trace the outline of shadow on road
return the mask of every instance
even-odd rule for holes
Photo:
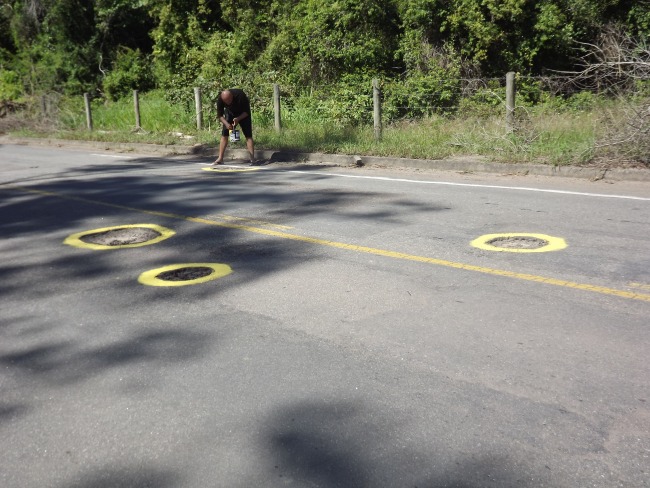
[[[36,345],[20,350],[0,355],[0,365],[11,370],[15,370],[48,383],[61,385],[85,380],[114,368],[134,364],[144,363],[160,367],[186,361],[200,356],[208,350],[209,339],[213,339],[206,334],[175,330],[156,330],[135,334],[130,337],[104,345],[84,348],[79,342],[73,341]]]
[[[173,471],[153,468],[137,468],[125,467],[123,468],[107,468],[91,473],[87,473],[81,476],[80,480],[70,484],[62,485],[61,488],[171,488],[182,486],[179,475]]]
[[[149,248],[103,252],[70,249],[60,245],[63,239],[72,233],[104,226],[140,223],[154,223],[175,229],[196,217],[218,220],[224,215],[245,220],[235,222],[247,225],[247,218],[262,218],[265,226],[284,225],[308,220],[316,214],[352,220],[369,233],[379,224],[399,225],[418,212],[431,213],[449,210],[449,207],[430,205],[388,193],[347,191],[336,187],[334,181],[317,192],[304,179],[323,179],[324,175],[303,175],[295,184],[279,180],[275,170],[247,173],[214,173],[202,171],[195,158],[181,161],[163,158],[141,158],[119,163],[75,167],[56,175],[56,179],[38,179],[21,188],[0,187],[0,228],[4,241],[0,247],[0,253],[7,257],[0,266],[0,293],[39,296],[40,291],[30,286],[33,270],[31,263],[47,257],[47,266],[40,269],[42,283],[61,281],[63,290],[79,285],[74,280],[100,277],[116,267],[116,256],[131,256],[165,249],[167,255],[160,265],[168,264],[173,249],[184,249],[178,261],[205,262],[216,256],[237,265],[239,270],[252,272],[239,274],[239,278],[258,279],[274,271],[300,265],[310,259],[309,252],[314,246],[306,243],[268,238],[225,226],[200,224],[185,228],[173,238]],[[215,293],[215,288],[205,287],[199,293]],[[162,170],[168,167],[177,168],[171,174]],[[41,250],[41,244],[47,247],[46,253]],[[228,289],[225,283],[219,291]]]
[[[413,447],[413,441],[402,434],[398,425],[378,425],[376,416],[351,403],[315,403],[305,402],[290,406],[272,419],[264,444],[267,450],[276,479],[267,486],[281,486],[283,478],[290,485],[326,488],[363,488],[388,487],[445,488],[522,487],[530,486],[524,475],[512,469],[515,463],[496,454],[492,456],[452,453],[445,445],[445,439],[436,440],[432,451],[424,452]]]

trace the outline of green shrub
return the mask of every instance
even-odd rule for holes
[[[565,106],[566,104],[566,108],[572,111],[581,112],[590,111],[594,109],[601,100],[599,96],[591,92],[587,91],[583,91],[572,95],[566,99]]]
[[[467,96],[463,97],[459,100],[458,111],[462,116],[481,117],[489,117],[505,113],[505,89],[498,80],[488,80],[484,87],[478,89]]]
[[[146,91],[152,88],[154,84],[152,72],[148,58],[141,53],[139,49],[134,50],[127,48],[122,48],[118,53],[112,69],[105,77],[103,81],[103,90],[108,98],[115,101],[124,96],[128,95],[131,91],[136,90]]]
[[[455,112],[460,99],[461,89],[461,81],[456,77],[447,76],[443,73],[435,73],[431,74],[417,74],[402,80],[386,82],[383,88],[383,112],[386,119],[391,120],[402,118],[412,119],[424,117],[434,114],[441,114]]]
[[[0,73],[0,100],[11,100],[15,101],[21,98],[23,90],[21,81],[19,76],[15,71],[7,70],[2,70]]]

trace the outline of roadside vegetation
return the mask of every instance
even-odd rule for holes
[[[462,113],[431,114],[415,119],[403,119],[385,122],[382,138],[375,141],[372,124],[357,124],[351,121],[344,122],[304,109],[282,110],[282,132],[275,131],[273,114],[263,110],[254,114],[256,146],[261,149],[268,149],[430,159],[475,155],[503,162],[535,162],[544,164],[567,165],[607,164],[643,167],[648,165],[641,142],[607,145],[615,131],[625,130],[631,104],[616,100],[580,95],[572,99],[518,107],[516,111],[516,130],[510,134],[505,131],[505,121],[501,106],[476,105]],[[50,117],[43,117],[38,103],[9,117],[15,122],[8,132],[15,136],[175,145],[217,145],[219,135],[213,114],[208,109],[203,131],[196,130],[196,114],[186,106],[170,104],[162,91],[152,91],[140,97],[141,129],[135,127],[133,100],[129,96],[116,101],[94,100],[92,107],[94,131],[87,130],[83,99],[66,97],[59,99],[56,106],[50,106]]]
[[[621,0],[544,0],[539,2],[483,0],[238,0],[144,0],[136,2],[121,0],[0,0],[0,132],[24,136],[167,144],[216,144],[214,103],[221,88],[242,87],[252,98],[257,146],[261,148],[434,159],[462,155],[476,155],[507,162],[532,161],[551,164],[650,165],[650,3]],[[517,72],[517,96],[514,127],[505,128],[505,72]],[[383,133],[380,141],[374,138],[372,80],[381,84]],[[275,131],[272,98],[274,83],[282,90],[282,132]],[[204,130],[197,131],[193,89],[203,90]],[[92,98],[93,131],[87,130],[83,94]],[[141,127],[135,126],[132,90],[140,92]]]

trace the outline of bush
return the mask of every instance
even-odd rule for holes
[[[461,91],[460,81],[457,76],[451,77],[445,76],[442,72],[433,74],[420,74],[411,76],[404,80],[387,82],[384,86],[383,114],[389,120],[394,120],[400,118],[419,118],[436,114],[442,114],[454,112],[459,102]]]
[[[591,92],[587,91],[583,91],[572,95],[566,99],[565,105],[569,110],[577,112],[591,111],[600,103],[602,102],[601,98],[597,95]]]
[[[19,75],[15,71],[7,70],[2,70],[0,73],[0,100],[11,100],[16,101],[21,97],[23,90]]]
[[[505,89],[498,80],[488,80],[483,87],[476,89],[470,95],[460,98],[458,111],[462,116],[484,117],[486,118],[504,113],[505,101]]]
[[[103,81],[103,90],[108,98],[115,101],[136,89],[144,91],[151,89],[154,85],[153,76],[149,61],[138,49],[134,50],[127,48],[122,48],[118,53],[112,69],[105,77]]]

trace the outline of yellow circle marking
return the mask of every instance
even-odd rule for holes
[[[171,265],[147,271],[141,274],[138,279],[138,282],[144,285],[162,287],[174,287],[191,285],[203,283],[227,276],[232,273],[232,268],[226,264],[214,263],[184,263]],[[213,270],[210,274],[196,279],[175,281],[163,280],[157,277],[166,272],[183,269],[185,268],[209,268]]]
[[[505,252],[530,253],[534,253],[555,251],[563,249],[567,247],[565,240],[561,238],[541,234],[531,233],[504,233],[502,234],[490,234],[484,235],[472,241],[471,245],[477,248],[490,251]],[[493,245],[489,243],[495,239],[504,238],[518,238],[516,237],[533,238],[545,241],[548,243],[541,247],[533,249],[526,249],[504,248]]]
[[[258,167],[239,168],[222,167],[206,167],[202,168],[204,171],[219,172],[225,173],[232,172],[245,172],[258,171],[262,169]]]
[[[138,208],[53,192],[18,186],[0,185],[9,189],[35,194],[48,196],[137,212],[145,214],[232,229],[236,229],[268,236],[340,249],[365,253],[380,256],[417,262],[492,275],[574,289],[635,300],[650,302],[650,294],[623,290],[602,286],[575,282],[543,276],[521,273],[451,261],[430,257],[416,255],[321,239],[269,229],[228,222],[218,222],[207,219],[164,212],[148,209]]]
[[[124,225],[109,227],[95,229],[73,234],[69,236],[64,240],[64,244],[80,248],[84,248],[96,250],[103,250],[125,248],[131,248],[144,246],[156,243],[166,239],[176,234],[173,230],[154,224],[134,224],[132,225]],[[146,228],[151,229],[159,233],[159,236],[141,243],[136,243],[110,246],[85,242],[80,239],[86,236],[108,232],[112,230],[128,229],[129,228]]]

